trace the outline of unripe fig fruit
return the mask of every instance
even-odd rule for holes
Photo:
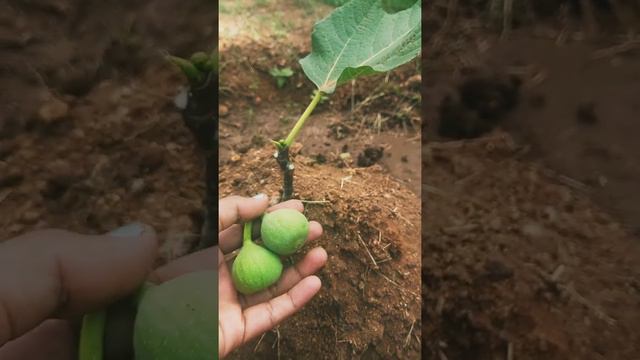
[[[272,251],[280,255],[288,255],[292,254],[300,248],[304,243],[308,235],[309,229],[309,223],[305,216],[298,211],[291,209],[281,209],[265,214],[262,219],[261,228],[261,237],[266,247]]]
[[[218,335],[217,320],[217,271],[201,271],[187,274],[159,285],[149,287],[140,297],[134,328],[134,347],[136,360],[170,360],[179,359],[208,360],[217,358]]]
[[[232,266],[232,278],[237,291],[246,295],[258,292],[267,288],[275,283],[281,276],[283,267],[282,263],[277,255],[259,245],[256,244],[251,241],[251,222],[245,223],[243,245]]]

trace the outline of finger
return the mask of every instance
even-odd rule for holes
[[[270,301],[258,304],[245,310],[243,314],[245,323],[245,334],[243,343],[271,329],[276,326],[284,320],[298,311],[320,290],[321,282],[317,276],[310,276],[305,278],[286,293],[270,300]]]
[[[236,304],[238,303],[236,291],[234,286],[232,282],[232,278],[228,267],[223,259],[223,255],[219,251],[218,255],[219,257],[218,272],[218,296],[219,304]]]
[[[323,229],[319,222],[313,221],[311,221],[309,225],[309,232],[307,240],[309,241],[313,241],[320,237],[323,233]]]
[[[219,248],[215,246],[181,257],[153,271],[149,278],[149,280],[155,283],[161,283],[191,272],[209,270],[215,270],[219,264],[220,259],[218,259],[219,252]]]
[[[264,194],[258,194],[252,198],[248,198],[237,196],[231,196],[219,200],[219,223],[218,232],[222,231],[239,222],[247,221],[257,217],[264,213],[268,206],[268,197]]]
[[[86,312],[97,309],[135,291],[149,274],[156,256],[157,243],[155,233],[152,229],[141,224],[132,224],[111,235],[99,236],[83,235],[60,230],[46,230],[30,233],[17,238],[0,243],[0,341],[0,346],[8,341],[25,333],[47,318]]]
[[[300,200],[292,199],[294,200],[290,200],[280,203],[279,203],[267,209],[267,212],[271,212],[279,209],[288,208],[296,210],[300,212],[304,212],[304,207],[302,202]]]
[[[219,244],[223,253],[226,254],[231,252],[239,248],[242,242],[243,227],[239,224],[234,224],[219,233]],[[265,211],[270,212],[278,209],[287,208],[293,209],[302,212],[304,209],[302,202],[298,200],[289,200],[270,207]],[[253,231],[254,236],[260,233],[260,223],[254,224]]]
[[[56,319],[51,319],[45,321],[34,329],[17,339],[10,341],[0,348],[0,359],[5,360],[21,360],[25,359],[36,360],[67,360],[77,358],[77,356],[74,344],[76,344],[75,335],[71,325],[68,321]]]
[[[325,265],[327,260],[327,252],[321,247],[317,247],[308,252],[302,260],[293,266],[288,268],[283,274],[278,283],[266,290],[256,294],[248,296],[242,298],[243,304],[243,308],[252,306],[269,300],[275,297],[282,295],[305,278],[315,273]]]

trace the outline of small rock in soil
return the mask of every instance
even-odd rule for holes
[[[67,104],[61,100],[54,97],[52,97],[42,105],[38,111],[38,119],[47,124],[51,124],[51,123],[65,119],[67,117],[69,112],[69,108]]]
[[[357,164],[360,167],[368,167],[373,165],[383,158],[384,150],[382,147],[367,147],[363,152],[358,155]]]
[[[241,160],[241,156],[235,152],[232,152],[232,153],[229,158],[229,162],[234,163],[236,163]]]
[[[183,88],[174,98],[174,104],[178,109],[182,110],[186,109],[188,101],[188,95],[187,91]]]
[[[219,107],[219,115],[220,117],[224,117],[228,115],[229,113],[229,107],[223,104],[220,104]]]
[[[136,179],[135,179],[131,182],[130,189],[131,194],[138,194],[142,193],[145,189],[146,185],[144,179],[140,178]]]

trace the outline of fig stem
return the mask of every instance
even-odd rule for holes
[[[78,354],[79,360],[103,360],[103,346],[104,330],[106,319],[106,312],[103,310],[97,312],[84,315],[80,334]]]
[[[244,223],[243,234],[243,245],[247,244],[252,242],[252,222],[250,221]]]

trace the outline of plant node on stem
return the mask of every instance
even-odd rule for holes
[[[290,161],[289,154],[289,147],[278,146],[278,150],[276,154],[276,160],[283,174],[283,182],[282,201],[285,201],[291,199],[293,192],[293,176],[294,164]]]
[[[290,200],[293,195],[293,177],[294,165],[290,160],[289,153],[289,149],[305,122],[309,117],[321,99],[323,94],[322,92],[318,90],[312,100],[298,120],[285,140],[277,141],[273,141],[277,149],[277,152],[275,156],[277,162],[283,174],[283,188],[281,200],[282,201]]]

